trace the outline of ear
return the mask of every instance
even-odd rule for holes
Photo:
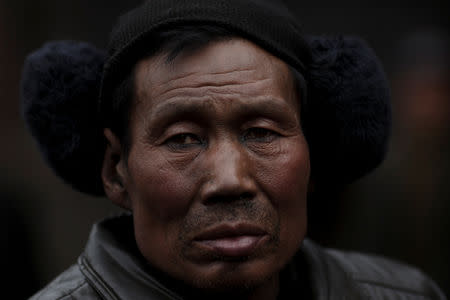
[[[101,175],[105,192],[108,198],[115,204],[127,210],[131,210],[131,206],[128,195],[125,183],[127,174],[126,162],[119,139],[109,128],[105,128],[104,133],[107,143],[103,163]]]

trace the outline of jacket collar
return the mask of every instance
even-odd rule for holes
[[[93,288],[105,299],[133,299],[137,300],[144,299],[182,299],[182,297],[168,287],[173,286],[174,282],[159,271],[149,265],[139,251],[135,242],[133,231],[132,215],[124,215],[105,220],[95,225],[91,233],[85,250],[78,261],[81,270]],[[300,249],[291,262],[282,272],[282,289],[287,288],[299,293],[302,288],[306,287],[311,289],[312,299],[322,300],[331,299],[360,299],[361,297],[352,281],[338,264],[320,247],[305,238]]]

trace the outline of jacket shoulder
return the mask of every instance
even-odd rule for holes
[[[81,272],[78,265],[74,265],[62,273],[40,291],[30,298],[30,300],[69,300],[86,299],[101,299],[93,288],[89,284],[84,276]]]
[[[352,252],[339,251],[332,249],[326,249],[326,253],[332,257],[363,293],[367,295],[369,299],[391,299],[394,295],[399,299],[445,300],[446,298],[434,281],[418,269],[402,263],[389,259],[383,257]]]

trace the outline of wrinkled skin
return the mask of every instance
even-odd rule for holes
[[[124,157],[119,141],[109,129],[104,130],[109,143],[106,153],[103,174],[106,193],[111,200],[133,212],[137,245],[143,255],[150,263],[174,278],[207,293],[230,291],[245,292],[245,297],[263,299],[275,298],[278,291],[278,273],[298,249],[306,233],[306,200],[310,171],[309,151],[300,125],[299,101],[288,65],[250,42],[238,38],[211,43],[192,53],[182,53],[172,63],[167,63],[166,55],[162,54],[140,61],[136,67],[136,96],[130,119],[131,144],[128,157]],[[236,243],[205,235],[217,228],[237,229],[233,234],[245,236]],[[246,231],[248,227],[257,232],[256,237]]]

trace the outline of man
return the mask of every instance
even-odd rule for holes
[[[114,31],[103,71],[102,54],[84,45],[52,43],[29,58],[23,81],[25,115],[49,162],[59,175],[78,189],[93,194],[105,193],[109,199],[131,213],[103,221],[95,226],[85,251],[77,263],[38,294],[35,299],[200,299],[205,298],[270,299],[298,298],[313,299],[345,299],[409,297],[413,299],[444,299],[443,295],[431,280],[416,270],[384,259],[323,249],[306,239],[306,202],[313,182],[319,186],[338,173],[347,182],[374,168],[382,158],[389,126],[389,111],[385,96],[384,82],[376,63],[370,64],[370,77],[345,82],[346,75],[339,75],[341,93],[333,99],[345,98],[344,104],[332,105],[333,87],[325,80],[328,75],[320,62],[328,42],[306,41],[300,34],[294,20],[280,5],[270,1],[148,1],[122,18]],[[341,115],[341,105],[356,116],[346,115],[344,119],[355,131],[329,127],[331,120],[320,121],[318,116]],[[62,124],[68,120],[69,139],[65,139],[59,127],[52,133],[42,131],[44,122]],[[97,94],[100,83],[99,116],[96,101],[87,101],[84,94]],[[88,115],[82,123],[72,115],[78,110]],[[333,143],[332,154],[324,156],[326,143]],[[358,108],[353,98],[368,100]],[[349,41],[349,49],[355,49],[355,42]],[[365,83],[370,82],[374,90],[367,89]],[[366,107],[375,117],[363,113]],[[336,60],[332,65],[339,69],[340,62]],[[54,76],[57,68],[62,74]]]

